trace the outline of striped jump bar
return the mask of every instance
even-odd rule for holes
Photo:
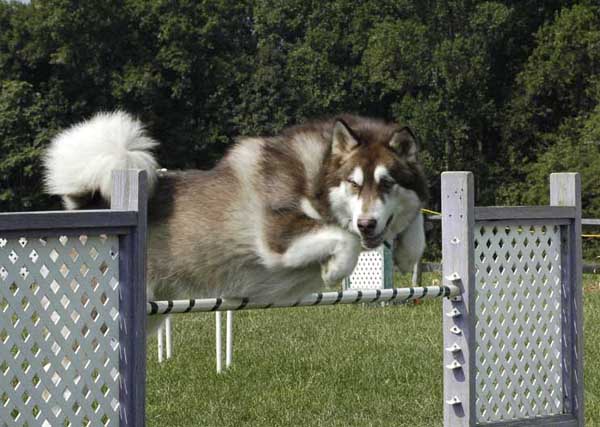
[[[460,295],[460,289],[455,285],[441,286],[415,287],[374,290],[350,290],[339,292],[327,292],[310,294],[295,302],[281,301],[270,303],[254,302],[246,298],[218,298],[160,301],[151,301],[147,303],[147,315],[178,313],[225,311],[274,308],[318,306],[342,304],[367,303],[393,301],[401,303],[417,300],[441,297],[454,297]]]

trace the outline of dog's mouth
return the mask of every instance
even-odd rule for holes
[[[393,219],[394,215],[391,215],[386,224],[381,232],[375,235],[371,236],[367,236],[361,235],[361,244],[365,249],[370,250],[375,249],[383,243],[385,234],[389,226]]]

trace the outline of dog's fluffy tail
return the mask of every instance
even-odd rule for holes
[[[72,209],[81,207],[79,201],[99,194],[105,201],[110,201],[112,185],[111,170],[122,169],[141,169],[147,171],[150,190],[156,182],[158,165],[151,151],[158,143],[147,135],[142,123],[127,113],[120,111],[108,113],[100,113],[88,120],[73,126],[57,135],[51,143],[44,157],[46,190],[50,194],[62,196],[66,207]]]

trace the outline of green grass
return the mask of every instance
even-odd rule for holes
[[[430,427],[442,425],[442,372],[441,309],[439,301],[428,301],[416,306],[390,306],[382,308],[347,306],[239,312],[235,317],[235,351],[233,368],[219,376],[215,372],[214,349],[214,314],[173,316],[175,357],[162,365],[157,364],[155,338],[149,342],[147,402],[148,426],[390,426]],[[600,331],[600,276],[586,276],[585,310],[586,322],[586,426],[600,426]],[[426,283],[435,280],[435,276],[426,276]]]
[[[584,275],[584,338],[585,342],[584,349],[584,370],[585,392],[585,410],[586,426],[591,427],[596,427],[600,426],[600,275]]]

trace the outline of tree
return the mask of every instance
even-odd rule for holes
[[[546,151],[538,157],[537,161],[528,165],[527,172],[526,184],[519,188],[524,203],[531,204],[548,204],[549,198],[547,189],[549,174],[556,172],[579,172],[581,176],[581,190],[583,217],[600,218],[600,180],[598,176],[600,169],[600,106],[597,106],[592,112],[564,122],[557,133],[553,135],[553,142]],[[590,258],[600,256],[600,240],[584,240],[585,255]]]
[[[21,81],[5,80],[0,82],[0,139],[1,143],[0,168],[0,211],[9,211],[28,210],[40,206],[47,206],[50,202],[48,197],[42,193],[43,182],[40,178],[41,158],[45,142],[54,124],[52,118],[47,115],[45,103],[40,94],[34,91],[31,84]]]
[[[520,184],[531,171],[530,164],[563,138],[562,129],[587,120],[598,100],[598,8],[591,1],[553,0],[544,1],[418,0],[335,0],[328,2],[291,0],[285,2],[216,0],[171,2],[166,0],[124,0],[117,2],[50,0],[23,4],[0,2],[0,78],[3,94],[0,128],[4,180],[0,209],[43,208],[49,200],[41,195],[40,155],[52,136],[59,130],[102,110],[125,109],[141,117],[160,144],[158,155],[162,166],[170,168],[208,168],[215,164],[237,135],[275,134],[284,127],[310,118],[352,112],[380,117],[413,126],[421,142],[421,153],[432,187],[431,207],[438,207],[439,173],[446,169],[469,169],[476,172],[479,203],[517,202],[522,195]],[[18,188],[27,181],[34,192],[25,197]],[[33,167],[22,176],[25,164]]]
[[[584,113],[589,113],[599,101],[598,92],[598,82],[600,78],[600,8],[594,6],[576,5],[560,12],[554,21],[541,27],[536,36],[536,46],[517,78],[516,92],[511,102],[506,116],[505,139],[511,141],[510,153],[512,162],[520,162],[534,160],[541,150],[545,150],[553,139],[552,135],[567,121]]]

